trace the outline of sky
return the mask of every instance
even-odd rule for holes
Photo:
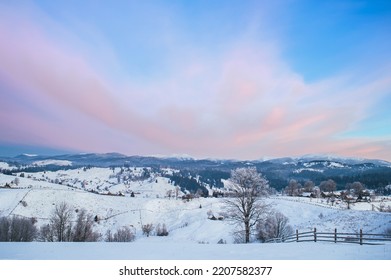
[[[198,158],[255,159],[313,154],[329,154],[342,156],[391,160],[391,2],[387,0],[323,1],[290,0],[280,1],[202,1],[91,1],[49,1],[20,1],[0,0],[0,154],[80,152],[117,152],[129,155],[188,155]]]

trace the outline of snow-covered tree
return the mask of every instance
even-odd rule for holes
[[[299,191],[299,185],[297,181],[293,179],[291,179],[285,189],[285,193],[290,196],[297,196]]]
[[[289,220],[286,216],[279,212],[272,212],[264,221],[257,223],[257,238],[262,241],[273,238],[283,238],[289,235],[293,234],[293,228],[288,224]]]
[[[117,232],[113,233],[109,229],[106,233],[106,236],[105,241],[108,242],[131,242],[135,240],[135,233],[129,227],[125,226],[115,231]]]
[[[361,182],[360,182],[357,181],[352,184],[351,185],[351,189],[355,190],[354,191],[354,193],[357,197],[358,196],[364,191],[364,187]]]
[[[336,189],[336,183],[331,179],[330,179],[326,181],[322,181],[319,186],[319,187],[321,191],[330,192],[334,192]]]
[[[268,182],[260,173],[258,173],[255,167],[250,167],[248,168],[238,168],[232,171],[229,181],[230,196],[224,200],[227,210],[228,218],[236,222],[241,228],[240,235],[243,237],[242,242],[249,243],[252,230],[269,208],[269,205],[263,202],[261,198],[267,196],[269,187]]]

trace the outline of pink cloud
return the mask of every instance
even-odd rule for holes
[[[78,50],[73,47],[83,45],[61,42],[48,34],[42,26],[32,20],[20,19],[16,27],[11,24],[12,20],[3,17],[0,21],[0,80],[13,90],[9,94],[14,94],[2,103],[2,117],[13,116],[13,126],[1,120],[0,127],[8,132],[0,140],[40,143],[82,150],[115,151],[136,154],[171,153],[186,153],[201,157],[257,158],[265,155],[284,156],[314,153],[335,153],[343,155],[387,158],[391,159],[388,140],[343,138],[337,137],[365,117],[373,102],[391,87],[391,77],[386,75],[361,81],[348,75],[334,77],[311,84],[307,83],[282,60],[272,44],[248,40],[226,48],[224,52],[214,56],[206,51],[181,52],[172,57],[172,68],[152,83],[137,81],[125,75],[115,82],[101,71],[84,55],[89,49]],[[32,105],[23,107],[17,100]],[[113,57],[112,50],[107,49],[108,57]],[[127,82],[117,84],[118,80]]]

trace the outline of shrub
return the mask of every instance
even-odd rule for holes
[[[266,220],[257,224],[257,238],[263,242],[269,239],[276,238],[282,238],[289,235],[293,233],[293,229],[288,223],[289,219],[280,212],[274,212],[269,215]]]
[[[157,226],[156,231],[156,235],[159,236],[168,236],[169,232],[168,232],[165,224],[163,223],[161,227],[159,223]]]
[[[149,237],[154,228],[153,224],[144,224],[146,225],[142,225],[142,230],[143,234],[147,236],[148,237]]]
[[[131,242],[135,240],[135,235],[133,231],[128,227],[124,226],[116,231],[117,232],[113,233],[109,229],[106,233],[106,236],[105,241],[108,242]]]

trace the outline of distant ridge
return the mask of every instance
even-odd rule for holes
[[[172,156],[156,155],[144,156],[134,155],[130,156],[114,152],[109,153],[85,153],[67,154],[51,156],[31,154],[23,154],[13,157],[4,157],[0,156],[0,160],[6,162],[14,162],[22,164],[31,164],[31,162],[39,160],[67,160],[72,161],[73,164],[80,165],[86,164],[94,166],[105,166],[109,163],[122,165],[121,164],[140,161],[141,162],[146,162],[155,161],[159,163],[167,161],[172,163],[176,161],[184,163],[182,162],[210,162],[214,164],[218,162],[223,163],[250,163],[254,164],[265,163],[296,164],[314,161],[332,161],[350,165],[355,164],[371,163],[372,164],[391,167],[391,162],[383,160],[348,157],[342,157],[334,155],[329,155],[319,154],[321,155],[312,154],[296,157],[282,157],[278,158],[266,157],[256,160],[221,159],[208,158],[202,159],[195,158],[189,155],[170,155]]]

